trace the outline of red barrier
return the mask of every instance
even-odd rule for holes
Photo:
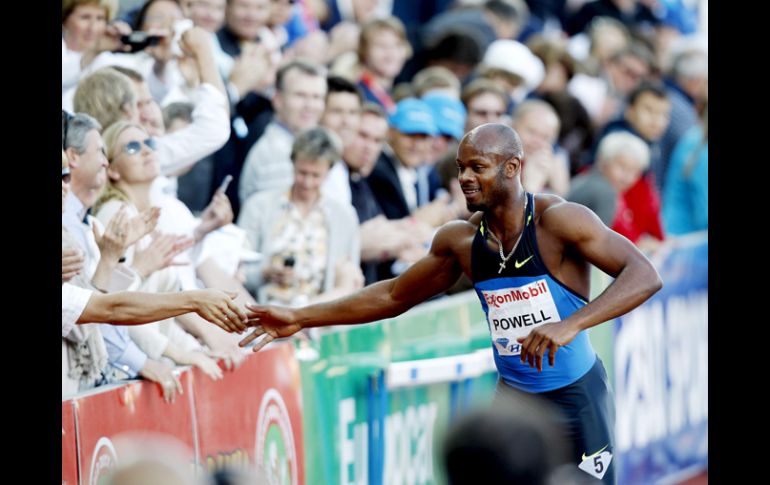
[[[262,467],[269,483],[304,484],[304,475],[301,400],[299,367],[294,357],[293,345],[283,344],[251,356],[236,370],[225,374],[225,378],[219,381],[212,381],[197,369],[193,369],[194,383],[194,406],[198,430],[199,448],[204,468],[211,471],[227,465],[236,467],[256,464]]]
[[[136,382],[117,388],[74,399],[78,426],[81,485],[97,485],[100,477],[104,476],[119,460],[111,440],[115,435],[129,431],[148,431],[171,435],[195,451],[194,428],[194,417],[191,411],[191,403],[192,383],[188,372],[183,372],[180,378],[185,394],[177,397],[174,403],[164,402],[159,385],[153,382],[143,381]]]
[[[62,485],[78,485],[77,442],[75,418],[74,405],[72,401],[66,401],[62,403]]]
[[[119,433],[143,431],[170,435],[179,440],[195,452],[197,461],[207,470],[219,469],[226,465],[240,467],[259,465],[270,483],[304,485],[304,454],[300,372],[292,344],[283,344],[249,356],[238,369],[225,373],[224,379],[214,381],[197,369],[187,370],[179,376],[186,394],[177,397],[175,403],[164,403],[158,384],[141,381],[103,391],[98,390],[62,403],[63,446],[62,451],[62,482],[68,484],[95,485],[120,460],[111,441]]]

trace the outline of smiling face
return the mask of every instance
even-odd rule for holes
[[[94,47],[97,41],[105,31],[107,23],[107,9],[99,5],[96,0],[92,3],[82,4],[75,7],[74,9],[62,24],[66,44],[69,49],[78,52],[84,52]]]
[[[324,112],[327,87],[326,79],[322,76],[308,74],[298,69],[292,69],[285,73],[282,90],[276,93],[273,99],[277,119],[283,123],[294,133],[309,129],[317,126]]]
[[[508,194],[505,165],[512,162],[515,166],[512,168],[517,171],[520,167],[520,162],[517,157],[509,160],[499,160],[499,155],[486,153],[477,149],[467,136],[459,146],[457,161],[459,182],[466,199],[466,204],[469,211],[487,211],[501,202]]]

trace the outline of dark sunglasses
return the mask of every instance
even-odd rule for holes
[[[129,155],[133,155],[141,151],[141,146],[142,142],[134,140],[127,143],[123,148],[123,152]],[[154,151],[157,147],[156,140],[152,138],[145,139],[143,142],[150,150]]]
[[[71,175],[69,167],[65,167],[63,168],[62,169],[62,182],[66,183],[70,183]]]

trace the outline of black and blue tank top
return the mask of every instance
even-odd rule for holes
[[[524,230],[516,250],[499,274],[501,259],[486,243],[487,231],[485,220],[481,223],[472,243],[472,277],[475,289],[483,307],[491,335],[495,362],[501,378],[510,386],[529,392],[537,393],[558,389],[574,382],[589,371],[597,358],[585,331],[580,332],[571,343],[561,348],[556,352],[555,366],[551,367],[547,361],[547,352],[544,356],[542,372],[521,363],[520,356],[521,345],[517,342],[517,338],[526,336],[535,328],[543,324],[562,321],[587,303],[586,299],[559,281],[549,272],[540,255],[536,239],[534,194],[526,193],[527,201]]]

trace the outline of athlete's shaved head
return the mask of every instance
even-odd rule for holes
[[[521,159],[523,158],[522,142],[518,134],[508,125],[497,123],[488,123],[478,126],[472,130],[463,137],[461,144],[469,144],[477,151],[485,156],[490,156],[494,155],[498,163],[514,157]]]
[[[512,197],[520,198],[521,190],[520,176],[523,153],[522,143],[518,134],[508,125],[497,123],[489,123],[478,126],[465,135],[459,145],[457,157],[458,179],[465,195],[468,209],[472,211],[486,211],[492,208],[507,205]]]

